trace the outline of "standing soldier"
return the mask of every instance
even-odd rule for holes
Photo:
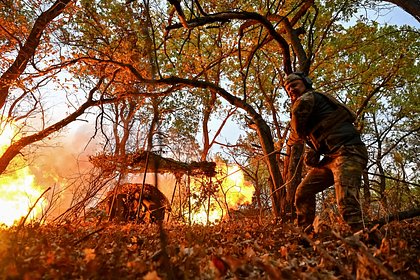
[[[292,103],[291,112],[291,132],[286,145],[290,146],[300,143],[306,142],[311,148],[306,154],[304,161],[306,165],[312,167],[306,176],[297,188],[295,198],[298,225],[304,228],[309,229],[315,219],[316,194],[334,184],[339,212],[354,232],[362,228],[362,218],[359,200],[359,190],[361,183],[361,175],[367,164],[368,157],[366,148],[360,137],[359,133],[353,124],[356,117],[351,110],[331,96],[312,89],[312,81],[301,72],[295,72],[286,77],[284,85]]]

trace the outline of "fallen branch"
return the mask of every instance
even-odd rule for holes
[[[373,225],[379,224],[377,225],[382,226],[392,221],[408,219],[420,216],[420,209],[412,209],[414,210],[410,210],[396,213],[397,214],[390,215],[386,217],[368,222]]]
[[[342,263],[338,260],[333,257],[320,245],[315,243],[308,235],[303,232],[299,232],[296,228],[292,227],[289,227],[289,229],[298,234],[308,242],[312,246],[316,248],[316,250],[320,252],[320,254],[331,262],[335,264],[342,274],[346,279],[354,279],[354,277],[347,271]]]
[[[73,244],[76,245],[82,242],[87,239],[94,234],[99,232],[105,229],[105,227],[102,227],[88,234],[80,239]]]
[[[380,272],[389,279],[398,279],[398,278],[395,274],[390,271],[376,258],[368,251],[366,245],[360,241],[354,236],[348,237],[349,238],[344,238],[338,233],[334,231],[332,231],[333,235],[352,248],[363,254],[373,265],[374,266],[379,269]]]

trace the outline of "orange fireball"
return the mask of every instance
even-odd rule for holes
[[[218,185],[218,191],[207,200],[205,204],[200,206],[199,211],[194,212],[191,217],[193,223],[204,224],[208,222],[213,223],[221,220],[227,216],[229,210],[234,209],[238,209],[238,206],[250,204],[255,190],[254,186],[250,182],[245,181],[243,172],[238,165],[229,165],[219,162],[217,165],[217,175],[212,180],[212,184]],[[192,181],[191,188],[191,193],[199,193],[200,191],[199,182]],[[192,204],[196,203],[193,197],[192,199]]]
[[[31,173],[29,168],[23,158],[18,155],[13,161],[13,170],[9,170],[0,175],[0,225],[10,226],[28,214],[30,209],[43,192],[34,184],[35,178]],[[3,154],[10,145],[20,137],[15,126],[10,123],[6,123],[2,122],[0,130],[0,154]],[[41,199],[31,212],[29,218],[35,218],[42,210],[42,204],[45,204],[45,200]]]

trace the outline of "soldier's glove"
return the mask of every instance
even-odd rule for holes
[[[311,149],[307,151],[304,158],[304,163],[308,166],[312,167],[316,167],[320,166],[320,154],[314,150],[312,149]]]

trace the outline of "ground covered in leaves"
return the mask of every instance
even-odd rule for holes
[[[211,226],[192,226],[164,223],[162,227],[155,225],[118,224],[93,220],[68,223],[60,225],[26,226],[0,230],[0,279],[178,279],[419,279],[420,271],[420,219],[409,220],[390,223],[371,233],[361,232],[351,236],[344,227],[326,227],[315,234],[305,234],[291,224],[247,218],[226,222]]]

